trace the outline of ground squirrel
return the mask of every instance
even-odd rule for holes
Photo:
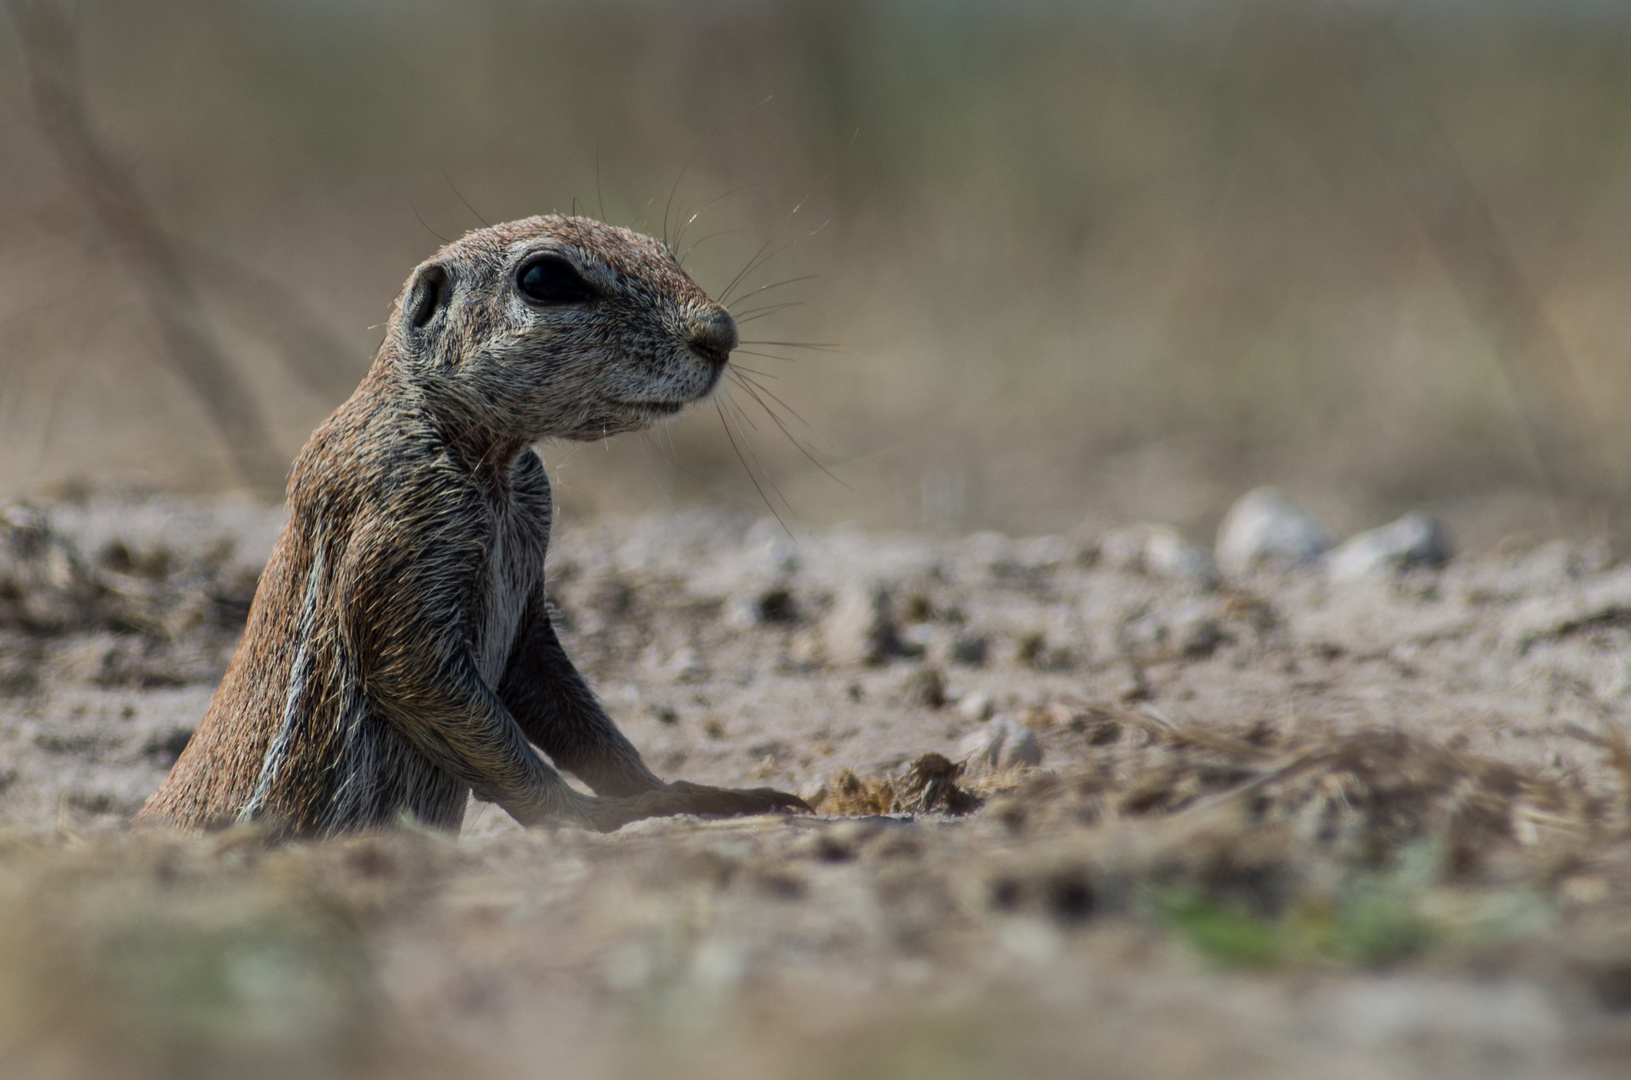
[[[765,788],[738,790],[659,781],[608,717],[554,635],[545,594],[544,565],[553,509],[546,473],[531,444],[547,438],[590,439],[644,428],[713,392],[739,339],[734,320],[683,272],[669,248],[646,236],[583,218],[547,215],[467,233],[415,269],[395,303],[382,346],[357,391],[314,432],[294,464],[287,490],[290,517],[260,582],[242,642],[198,730],[136,821],[195,829],[231,822],[263,822],[288,835],[323,835],[392,823],[405,815],[431,826],[457,830],[471,791],[528,825],[551,822],[609,829],[639,818],[677,813],[736,814],[808,808],[796,797]],[[595,797],[575,792],[533,747],[592,787]]]

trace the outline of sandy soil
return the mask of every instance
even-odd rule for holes
[[[642,822],[610,836],[522,831],[495,808],[472,803],[460,839],[415,831],[273,848],[252,833],[133,842],[121,829],[184,744],[228,658],[281,515],[246,502],[104,498],[9,513],[0,527],[0,820],[10,831],[0,851],[0,1055],[13,1075],[234,1075],[838,1076],[1622,1076],[1631,1060],[1631,879],[1623,715],[1631,689],[1631,570],[1598,544],[1559,543],[1338,583],[1316,567],[1224,580],[1152,557],[1149,531],[1020,539],[984,534],[953,542],[839,530],[795,544],[777,525],[698,512],[563,527],[550,566],[564,640],[629,735],[663,776],[800,790],[823,812],[815,818]]]

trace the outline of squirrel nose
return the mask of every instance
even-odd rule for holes
[[[687,343],[694,352],[710,363],[721,366],[728,362],[729,354],[740,343],[735,320],[722,307],[716,307],[710,311],[692,318],[686,338]]]

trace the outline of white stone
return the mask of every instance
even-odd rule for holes
[[[973,692],[963,695],[959,700],[957,706],[958,715],[965,719],[976,722],[982,722],[989,719],[994,713],[994,702],[989,694]]]
[[[706,680],[708,673],[706,667],[697,651],[690,646],[683,646],[670,657],[667,666],[668,672],[675,681],[684,682],[696,682]]]
[[[1353,580],[1381,572],[1390,572],[1413,564],[1441,564],[1450,557],[1451,547],[1447,534],[1436,521],[1419,513],[1412,512],[1387,525],[1356,535],[1325,556],[1325,565],[1332,580]]]
[[[967,736],[959,743],[958,752],[971,775],[1020,766],[1036,766],[1042,762],[1043,750],[1034,732],[1009,716],[998,716],[976,731]]]
[[[1208,580],[1215,578],[1216,570],[1212,557],[1203,550],[1187,542],[1178,531],[1168,526],[1145,524],[1116,530],[1104,536],[1099,545],[1100,558],[1112,568],[1154,576]]]
[[[742,568],[753,573],[780,575],[788,575],[797,571],[800,565],[798,545],[777,520],[765,517],[754,524],[744,537],[740,562]]]
[[[1284,567],[1315,561],[1333,546],[1331,536],[1318,521],[1274,487],[1259,487],[1241,497],[1229,510],[1219,527],[1215,551],[1216,564],[1225,574],[1238,575],[1265,565]]]

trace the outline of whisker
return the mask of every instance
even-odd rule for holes
[[[726,400],[737,416],[739,428],[743,425],[755,432],[759,431],[757,427],[746,414],[740,405],[727,391]]]
[[[769,397],[773,401],[784,409],[803,425],[814,430],[809,421],[777,395],[767,388],[758,383],[755,379],[743,376],[744,380],[749,383],[758,391]],[[752,373],[756,375],[761,373]]]
[[[648,455],[645,459],[648,475],[662,494],[671,512],[678,512],[666,487],[651,466]],[[641,444],[648,449],[655,446],[659,454],[666,460],[660,441],[651,438],[651,432],[643,431],[639,433]]]
[[[827,467],[815,454],[814,450],[796,436],[781,418],[759,395],[758,390],[745,384],[739,384],[766,413],[795,447],[810,461],[842,486],[848,488],[847,484],[831,473]]]
[[[722,292],[719,298],[719,302],[728,306],[727,298],[731,292],[753,268],[765,250],[769,248],[774,240],[775,233],[767,240],[744,267],[731,281]]]
[[[807,196],[791,209],[756,253],[724,290],[721,296],[721,302],[755,267],[766,261],[765,252],[771,249],[780,231],[802,207],[809,200]],[[776,255],[785,248],[777,250]]]
[[[777,347],[800,348],[818,351],[841,352],[845,351],[842,343],[814,343],[766,340],[744,340],[739,344]]]
[[[689,478],[696,481],[699,485],[705,483],[702,477],[692,470],[685,467],[681,462],[679,453],[672,436],[672,427],[666,425],[658,430],[667,440],[668,445],[672,460],[673,466]]]
[[[807,305],[805,301],[791,301],[783,303],[766,305],[759,308],[749,309],[739,314],[734,314],[733,317],[738,324],[769,316],[788,308]]]
[[[738,432],[743,434],[743,443],[747,450],[749,456],[770,485],[772,490],[780,500],[783,506],[794,520],[802,524],[791,504],[775,482],[773,476],[758,456],[752,442],[742,430],[741,425],[744,421],[753,426],[745,411],[727,390],[726,397],[738,417]]]
[[[726,296],[745,275],[753,269],[766,265],[787,250],[812,237],[830,224],[830,220],[824,222],[809,233],[788,242],[767,256],[763,256],[764,248],[757,254],[725,291]],[[789,213],[788,219],[802,207],[803,200]],[[772,235],[772,240],[786,222],[785,218],[783,222]],[[769,246],[770,241],[767,241],[765,247]]]
[[[788,285],[818,278],[820,274],[808,274],[785,279],[762,286],[740,296],[734,303],[742,303],[760,293]],[[730,304],[724,304],[729,309]]]
[[[788,242],[777,248],[768,255],[764,255],[764,250],[770,246],[770,241],[763,247],[725,291],[725,295],[729,294],[732,290],[747,274],[771,261],[790,248],[797,245],[802,237]],[[773,233],[772,240],[775,238]]]
[[[743,455],[732,432],[720,399],[715,397],[715,406],[725,431],[736,455],[764,503],[789,537],[794,536],[774,505],[770,501]]]
[[[755,181],[726,191],[710,200],[697,209],[683,224],[673,240],[676,248],[682,240],[686,230],[699,216],[719,202],[733,195],[756,188],[768,186],[769,181]],[[694,250],[697,245],[695,244],[687,251]],[[734,232],[742,230],[730,230]]]
[[[747,368],[741,364],[732,363],[728,369],[730,373],[740,373],[744,372],[762,378],[775,380],[779,378],[779,376],[754,369]]]
[[[444,168],[443,173],[444,179],[461,202],[484,227],[491,228],[490,224],[477,212],[452,181],[447,171]]]
[[[735,317],[735,320],[739,326],[744,323],[756,321],[761,318],[771,317],[775,315],[777,311],[771,311],[742,317]]]
[[[603,223],[606,217],[605,213],[601,179],[601,136],[598,131],[595,149],[595,172],[596,190],[599,213],[599,218]]]
[[[758,466],[773,490],[792,519],[803,527],[806,533],[810,533],[809,527],[803,522],[790,502],[775,482],[773,476],[758,457],[751,440],[744,433],[743,440],[749,455]],[[740,415],[746,418],[745,410],[735,401],[734,396],[727,392],[727,396]]]
[[[721,230],[708,234],[692,244],[683,254],[678,256],[678,261],[682,267],[685,261],[696,249],[709,240],[722,236],[740,233],[744,231],[740,229],[731,229],[729,230]],[[677,235],[675,243],[679,243],[681,237]]]
[[[671,208],[679,186],[686,172],[699,154],[719,133],[729,123],[733,123],[772,100],[775,95],[768,95],[764,99],[733,117],[717,125],[696,147],[687,158],[673,184],[665,209],[663,224],[663,244],[671,250],[668,234],[668,226]],[[675,243],[679,241],[679,236],[675,236]]]
[[[764,401],[756,390],[763,391],[762,387],[751,386],[745,381],[738,380],[737,384],[754,399],[788,439],[812,464],[846,490],[853,490],[850,486],[838,477],[799,439],[795,436],[781,419]],[[772,393],[770,396],[785,408],[789,408]]]
[[[679,186],[691,163],[703,148],[708,140],[712,138],[713,131],[692,151],[683,164],[672,186],[665,208],[663,222],[663,245],[672,252],[668,233],[670,211]]]
[[[733,355],[738,354],[759,357],[791,363],[797,363],[799,358],[782,356],[758,351],[738,348],[740,349],[733,350]]]
[[[419,222],[424,228],[444,244],[451,242],[429,226],[417,208],[416,201],[410,196],[410,206]]]

